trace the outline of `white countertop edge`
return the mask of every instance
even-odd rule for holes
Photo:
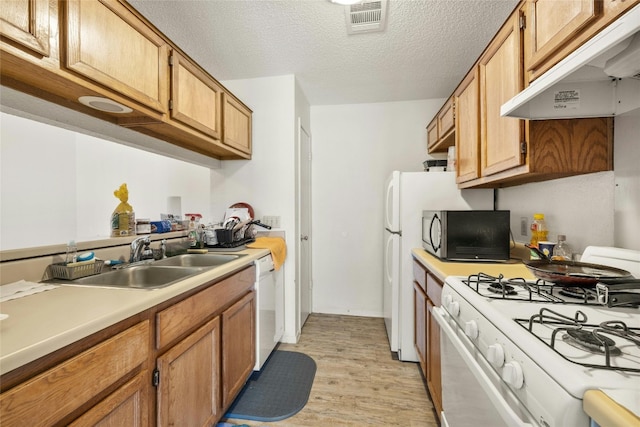
[[[270,253],[268,249],[247,249],[233,253],[246,255],[224,265],[198,274],[166,288],[151,290],[126,289],[91,287],[65,286],[19,299],[2,303],[1,312],[10,316],[0,322],[0,376],[5,374],[99,331],[213,280],[217,279],[251,264],[255,260]],[[91,308],[95,308],[96,316],[91,315]],[[34,328],[40,328],[37,333],[33,333]]]

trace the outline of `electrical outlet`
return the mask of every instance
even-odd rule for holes
[[[520,220],[520,232],[521,236],[527,236],[528,225],[528,221],[527,217],[521,217]]]
[[[272,227],[273,228],[280,228],[280,216],[263,216],[263,217],[261,222]]]

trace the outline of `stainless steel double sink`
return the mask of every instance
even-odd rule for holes
[[[65,283],[71,285],[93,286],[132,289],[157,289],[169,286],[188,277],[201,273],[206,270],[218,267],[246,255],[247,254],[221,254],[209,253],[207,254],[183,254],[147,263],[131,265],[118,269],[105,272],[97,275],[81,278]]]

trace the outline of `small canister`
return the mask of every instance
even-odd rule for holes
[[[136,222],[136,234],[147,234],[151,233],[151,223],[149,218],[138,218]]]

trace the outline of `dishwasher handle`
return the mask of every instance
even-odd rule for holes
[[[433,316],[439,325],[441,330],[454,346],[489,398],[494,405],[497,411],[510,426],[519,427],[534,427],[529,423],[523,422],[503,398],[498,390],[476,361],[473,356],[458,338],[455,332],[445,319],[446,313],[442,307],[434,307],[432,311]]]

